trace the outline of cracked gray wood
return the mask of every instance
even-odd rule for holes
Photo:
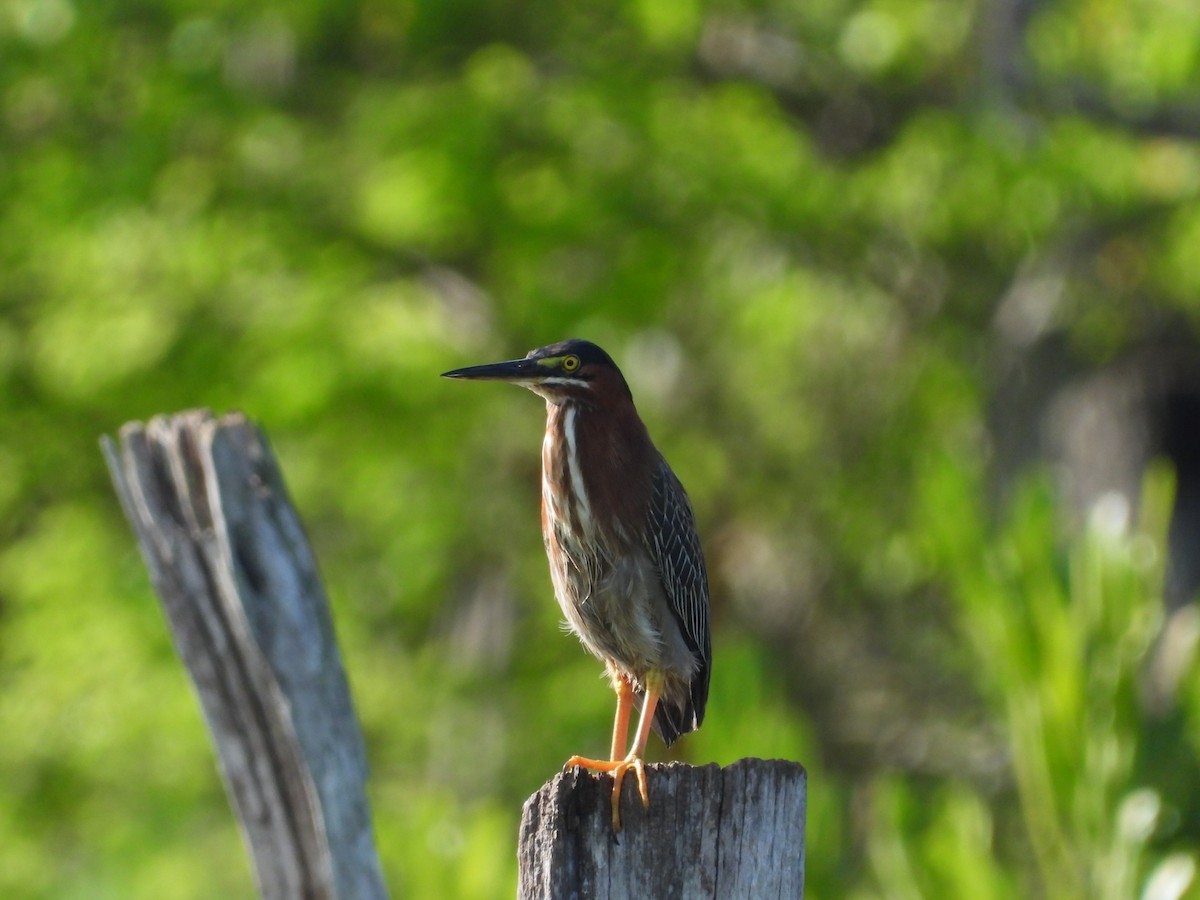
[[[799,764],[782,760],[742,759],[723,769],[714,764],[698,768],[676,763],[647,766],[651,808],[644,810],[636,795],[635,779],[627,778],[622,805],[622,832],[612,833],[610,811],[611,777],[575,769],[558,775],[525,802],[520,829],[518,897],[522,900],[672,900],[787,898],[793,900],[803,897],[805,854],[806,772]]]
[[[180,656],[189,671],[217,751],[220,772],[250,853],[260,893],[264,898],[367,900],[386,897],[365,792],[365,753],[316,563],[267,441],[258,429],[239,413],[217,419],[204,409],[122,426],[119,446],[106,436],[101,443],[124,512],[132,525]]]

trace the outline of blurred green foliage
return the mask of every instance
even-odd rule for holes
[[[1198,897],[1200,686],[1193,664],[1165,721],[1144,711],[1136,684],[1157,629],[1169,473],[1149,478],[1141,528],[1115,529],[1102,516],[1069,538],[1051,489],[1034,481],[997,515],[987,499],[996,334],[1019,343],[1054,332],[1073,365],[1103,365],[1168,321],[1194,332],[1200,312],[1199,6],[1189,0],[728,2],[248,2],[0,0],[0,784],[0,895],[15,898],[198,898],[252,895],[252,881],[196,706],[103,470],[95,439],[126,421],[195,406],[243,409],[267,428],[321,559],[372,764],[371,796],[387,879],[398,897],[509,897],[520,803],[575,752],[604,752],[613,702],[593,661],[559,631],[536,523],[540,406],[520,391],[440,383],[436,373],[575,335],[597,340],[622,364],[654,436],[690,490],[709,552],[714,592],[716,674],[705,728],[676,746],[692,762],[782,755],[810,767],[810,897]]]

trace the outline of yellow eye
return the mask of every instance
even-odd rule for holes
[[[578,369],[580,365],[580,361],[578,357],[574,355],[570,355],[563,358],[561,365],[563,370],[568,373],[572,373]]]

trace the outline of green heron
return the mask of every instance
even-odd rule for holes
[[[625,378],[605,351],[588,341],[570,340],[533,350],[523,359],[464,368],[444,373],[449,378],[507,381],[527,388],[547,400],[547,419],[542,451],[542,530],[556,597],[569,625],[590,652],[604,661],[618,699],[610,756],[606,761],[572,756],[565,765],[613,773],[612,818],[614,830],[620,830],[620,792],[626,772],[635,770],[643,806],[650,805],[643,758],[651,727],[669,747],[680,735],[698,729],[703,719],[710,677],[709,593],[705,566],[691,505],[680,482],[652,442],[636,410]],[[640,719],[632,747],[624,754],[632,708],[640,705]]]

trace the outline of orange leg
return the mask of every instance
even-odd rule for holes
[[[622,719],[622,706],[632,704],[632,687],[627,688],[629,692],[627,699],[618,687],[618,711],[617,726],[614,732],[613,760],[594,760],[573,755],[567,762],[565,767],[577,766],[595,771],[612,772],[614,780],[611,804],[613,831],[620,831],[620,796],[625,774],[632,768],[637,776],[640,797],[645,808],[649,808],[649,798],[643,758],[661,690],[661,678],[649,677],[634,745],[623,759],[616,758],[624,741],[629,716],[627,708]]]
[[[629,722],[632,710],[634,693],[632,684],[629,678],[622,674],[613,672],[613,681],[618,700],[610,756],[611,761],[619,759],[626,746]]]

